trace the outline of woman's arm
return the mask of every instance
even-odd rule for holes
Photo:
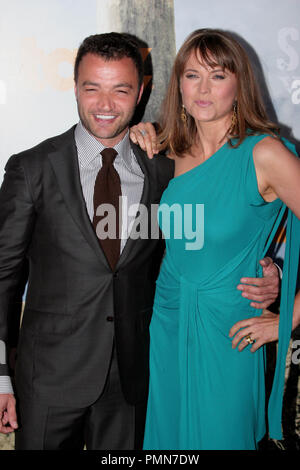
[[[271,137],[267,137],[256,145],[253,154],[258,184],[259,192],[266,201],[270,202],[279,198],[289,207],[298,218],[300,218],[300,160],[291,152],[278,140]],[[252,343],[251,351],[254,352],[264,344],[277,340],[278,336],[279,316],[267,310],[263,310],[263,314],[259,317],[250,318],[236,323],[230,330],[229,335],[232,339],[232,347],[236,348],[240,351],[249,345],[247,338],[256,342]],[[300,290],[295,299],[292,328],[295,329],[300,323]]]
[[[300,160],[289,150],[285,146],[281,141],[271,137],[266,137],[255,146],[253,154],[254,161],[257,177],[259,191],[263,198],[269,202],[279,198],[289,207],[296,216],[300,219]]]

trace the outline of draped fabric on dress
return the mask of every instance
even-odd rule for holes
[[[144,449],[215,449],[255,449],[266,432],[265,415],[265,347],[252,354],[249,346],[241,352],[231,347],[230,329],[237,321],[260,315],[263,311],[254,309],[236,288],[242,277],[256,277],[263,274],[258,262],[266,253],[286,208],[279,199],[267,204],[259,194],[253,158],[253,148],[265,135],[247,137],[237,149],[226,144],[201,165],[171,180],[162,197],[159,212],[159,221],[166,238],[166,252],[157,283],[153,314],[150,329],[150,385],[144,445]],[[269,421],[271,437],[281,439],[281,409],[284,380],[285,358],[289,342],[299,254],[300,225],[298,219],[289,212],[286,250],[281,301],[280,334],[276,372],[269,407]],[[204,232],[204,246],[197,250],[190,235],[198,230]],[[197,220],[197,207],[200,203],[204,205],[204,219]],[[293,146],[286,140],[286,145],[294,151]]]

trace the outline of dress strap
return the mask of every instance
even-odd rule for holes
[[[282,221],[283,221],[284,215],[287,209],[286,205],[283,204],[280,210],[276,219],[273,227],[265,246],[264,249],[262,256],[262,258],[265,257],[269,249],[271,244],[274,239],[278,229]]]
[[[268,408],[269,432],[271,438],[280,440],[282,437],[282,406],[285,380],[286,358],[287,353],[291,336],[294,302],[296,290],[300,247],[300,220],[288,209],[286,245],[284,261],[281,294],[279,325],[279,335],[277,357],[275,372]]]

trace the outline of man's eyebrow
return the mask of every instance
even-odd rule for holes
[[[113,86],[113,88],[121,88],[123,87],[133,89],[133,88],[132,84],[125,82],[120,82]],[[82,86],[91,86],[99,88],[100,86],[100,84],[99,83],[87,80],[82,83]]]
[[[98,83],[86,80],[86,82],[85,80],[82,84],[82,86],[90,86],[99,87],[99,84]]]
[[[124,82],[114,85],[114,88],[119,88],[123,87],[133,89],[133,87],[130,83]]]

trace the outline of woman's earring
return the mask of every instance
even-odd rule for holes
[[[238,121],[237,112],[237,101],[235,101],[233,107],[233,111],[231,120],[231,124],[228,133],[229,135],[233,135],[233,133],[236,127]]]
[[[185,127],[187,124],[187,114],[184,106],[182,103],[182,107],[181,114],[180,116],[182,121]]]

